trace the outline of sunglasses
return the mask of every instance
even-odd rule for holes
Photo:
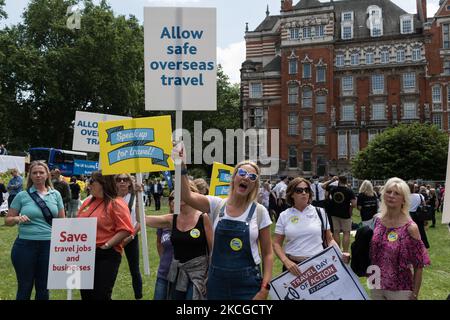
[[[246,169],[240,168],[239,168],[237,172],[237,174],[241,177],[247,177],[252,181],[256,181],[258,177],[258,175],[254,173],[250,173],[245,170]]]
[[[123,178],[121,177],[117,177],[116,179],[115,177],[115,181],[118,183],[123,182],[128,182],[129,180],[129,178],[127,177]]]
[[[88,181],[89,184],[91,184],[97,181],[98,180],[93,179],[95,178],[90,178]]]
[[[298,194],[301,194],[305,192],[306,193],[308,193],[312,190],[308,187],[302,188],[303,187],[298,187],[294,189],[294,192]]]

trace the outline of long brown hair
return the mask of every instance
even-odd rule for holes
[[[114,177],[116,176],[112,175],[102,175],[101,171],[96,171],[92,173],[91,178],[92,180],[96,181],[102,185],[103,191],[103,196],[104,194],[103,200],[105,203],[105,205],[110,204],[108,203],[118,197],[118,192],[117,188]]]
[[[47,178],[45,182],[45,186],[48,188],[49,188],[53,189],[53,185],[51,181],[51,176],[50,171],[46,163],[45,163],[41,161],[32,161],[30,165],[27,180],[27,184],[26,188],[28,189],[32,187],[33,186],[33,182],[31,178],[31,174],[34,167],[38,166],[42,166],[46,172],[47,174]]]

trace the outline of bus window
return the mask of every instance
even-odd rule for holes
[[[50,153],[50,150],[36,149],[32,150],[30,150],[30,161],[41,161],[48,162]]]
[[[63,153],[59,152],[56,152],[54,158],[54,163],[58,164],[62,163],[66,162],[65,161]]]

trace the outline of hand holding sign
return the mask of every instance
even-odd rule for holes
[[[176,165],[182,164],[186,164],[186,156],[185,147],[183,141],[178,141],[180,142],[173,142],[174,146],[172,150],[172,154],[171,155]]]

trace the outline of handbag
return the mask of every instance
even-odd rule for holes
[[[416,213],[416,217],[418,221],[421,221],[432,220],[433,213],[432,215],[433,208],[429,205],[421,205],[417,208]]]

